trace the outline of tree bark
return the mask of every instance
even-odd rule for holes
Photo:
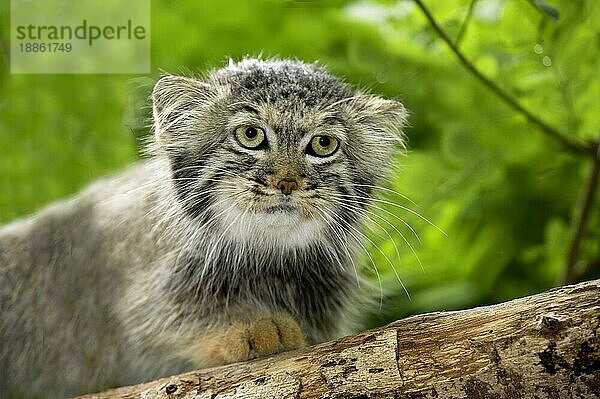
[[[132,398],[156,399],[161,398],[213,399],[250,398],[415,398],[476,398],[550,398],[600,398],[600,280],[595,280],[500,304],[461,311],[433,313],[415,316],[394,322],[384,327],[304,349],[257,360],[187,373],[143,384],[80,397],[85,399]]]

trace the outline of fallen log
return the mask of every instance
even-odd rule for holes
[[[151,398],[221,399],[242,398],[403,398],[407,399],[446,398],[508,398],[600,398],[600,280],[594,280],[495,305],[460,311],[431,313],[406,318],[383,327],[300,350],[242,363],[191,372],[138,385],[80,397],[80,399]]]

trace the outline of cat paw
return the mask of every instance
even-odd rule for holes
[[[272,317],[264,317],[256,319],[250,323],[248,330],[248,341],[251,351],[259,356],[263,356],[287,350],[296,349],[305,346],[304,336],[300,328],[296,322],[291,316],[283,314],[279,314]]]
[[[212,366],[237,362],[299,348],[306,345],[303,332],[295,320],[289,314],[278,314],[270,316],[260,316],[248,322],[236,322],[227,327],[225,331],[208,339],[202,347],[209,350],[203,355],[204,363]]]

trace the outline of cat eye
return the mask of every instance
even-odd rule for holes
[[[264,142],[265,144],[265,134],[264,130],[258,127],[247,126],[238,127],[235,131],[235,137],[238,142],[244,147],[250,149],[259,149]]]
[[[339,140],[330,136],[320,135],[312,138],[309,145],[306,150],[308,154],[313,156],[320,157],[325,157],[330,156],[336,152],[339,146]]]

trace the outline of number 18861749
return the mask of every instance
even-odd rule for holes
[[[19,43],[19,47],[21,52],[25,52],[29,53],[34,52],[34,53],[41,52],[72,52],[72,43],[44,42],[39,43],[37,42],[26,42],[24,43]]]

